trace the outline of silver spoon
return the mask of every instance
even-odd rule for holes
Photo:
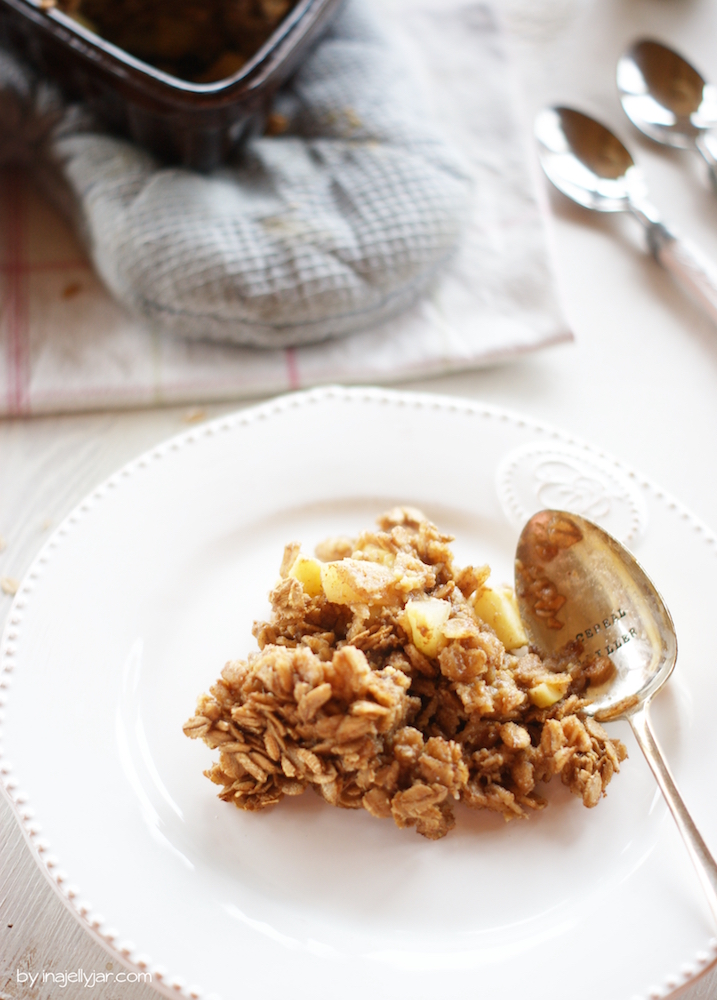
[[[717,324],[717,268],[703,253],[686,240],[676,237],[663,223],[657,209],[649,202],[643,174],[622,142],[606,127],[594,119],[574,109],[558,106],[545,109],[538,114],[535,123],[535,131],[541,164],[547,176],[558,189],[574,201],[590,209],[605,212],[630,212],[645,228],[649,248],[655,257],[702,307],[708,316]]]
[[[651,728],[648,711],[651,700],[667,681],[676,663],[677,644],[673,621],[654,585],[631,554],[602,528],[576,514],[546,509],[533,516],[524,527],[517,546],[515,568],[516,593],[522,620],[532,644],[544,655],[584,660],[597,655],[610,657],[615,673],[598,687],[588,686],[586,713],[603,722],[626,717],[649,764],[685,842],[717,922],[717,865],[694,823],[680,795]]]
[[[619,60],[617,68],[617,83],[623,108],[634,125],[653,140],[673,147],[698,150],[707,164],[713,186],[717,189],[717,137],[709,133],[717,124],[717,88],[706,81],[698,71],[678,53],[657,41],[646,39],[635,42]]]

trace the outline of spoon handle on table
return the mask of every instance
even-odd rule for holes
[[[648,243],[653,254],[661,265],[671,273],[683,288],[702,308],[712,321],[717,325],[717,266],[696,247],[690,242],[677,237],[660,223],[652,223],[648,229]]]
[[[708,168],[713,189],[717,194],[717,138],[713,129],[697,136],[696,143],[697,148]]]
[[[717,922],[717,864],[699,832],[679,792],[650,725],[646,704],[628,716],[633,732],[655,777],[684,841],[695,867],[715,920]]]

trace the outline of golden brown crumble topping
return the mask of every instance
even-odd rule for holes
[[[296,0],[41,0],[40,7],[46,10],[57,7],[88,29],[135,56],[174,76],[200,83],[209,83],[231,77],[258,51],[296,4]]]
[[[279,581],[270,595],[272,611],[269,621],[254,624],[259,651],[225,666],[220,679],[198,702],[196,713],[184,726],[185,734],[219,750],[219,761],[205,774],[220,787],[219,797],[247,810],[258,810],[311,787],[332,805],[362,809],[435,840],[454,826],[454,802],[499,812],[508,820],[547,805],[537,788],[557,775],[589,808],[597,804],[627,751],[582,711],[581,693],[590,682],[608,676],[611,661],[580,665],[577,658],[558,664],[541,660],[535,650],[515,649],[526,641],[511,593],[487,586],[488,567],[454,567],[451,540],[416,510],[402,506],[381,516],[378,530],[364,532],[356,539],[332,538],[317,547],[318,560],[302,555],[297,544],[286,546]]]

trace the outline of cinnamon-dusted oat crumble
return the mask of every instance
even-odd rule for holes
[[[253,626],[260,650],[246,660],[229,662],[211,691],[199,698],[196,713],[183,727],[186,734],[220,750],[218,762],[205,774],[221,788],[219,797],[247,810],[258,810],[311,787],[332,805],[362,809],[437,840],[454,826],[454,801],[499,812],[508,820],[547,805],[537,789],[556,775],[589,807],[596,805],[627,751],[582,711],[581,694],[594,676],[603,676],[610,661],[581,667],[577,660],[559,664],[543,661],[534,650],[512,652],[526,641],[511,593],[487,587],[489,567],[455,567],[447,536],[413,508],[401,507],[381,516],[378,530],[365,532],[356,539],[332,538],[318,547],[316,560],[302,555],[297,544],[286,546],[278,584],[271,593],[271,619]]]

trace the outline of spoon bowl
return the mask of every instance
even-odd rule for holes
[[[677,655],[677,642],[672,618],[657,590],[632,554],[604,530],[580,516],[544,510],[532,518],[522,531],[516,553],[516,591],[522,618],[531,640],[542,652],[558,659],[610,657],[615,671],[609,681],[596,688],[588,687],[586,712],[601,721],[617,718],[655,695],[673,672]],[[561,605],[555,613],[545,615],[545,592],[554,593],[553,606]]]
[[[637,42],[619,59],[617,70],[617,83],[624,110],[635,126],[655,141],[680,148],[694,148],[699,134],[717,126],[717,88],[707,82],[697,70],[677,52],[654,40],[645,39]]]
[[[713,185],[717,188],[717,138],[709,132],[717,126],[717,87],[708,82],[683,56],[660,42],[650,39],[638,40],[620,59],[617,68],[617,84],[623,108],[634,125],[652,140],[676,148],[697,150],[707,163]]]
[[[713,914],[717,922],[717,865],[684,804],[652,729],[647,712],[651,701],[668,679],[676,664],[677,642],[673,621],[660,595],[639,563],[624,546],[593,522],[567,511],[545,510],[534,515],[523,528],[516,550],[515,571],[516,593],[521,619],[531,643],[546,658],[588,667],[597,662],[601,668],[594,676],[607,679],[586,689],[584,713],[604,722],[626,717],[651,768],[687,846]]]
[[[611,212],[629,211],[633,200],[646,195],[646,187],[641,173],[628,150],[612,132],[596,120],[572,108],[557,106],[544,109],[538,115],[535,122],[535,131],[541,163],[546,174],[555,186],[574,201],[592,210]]]

